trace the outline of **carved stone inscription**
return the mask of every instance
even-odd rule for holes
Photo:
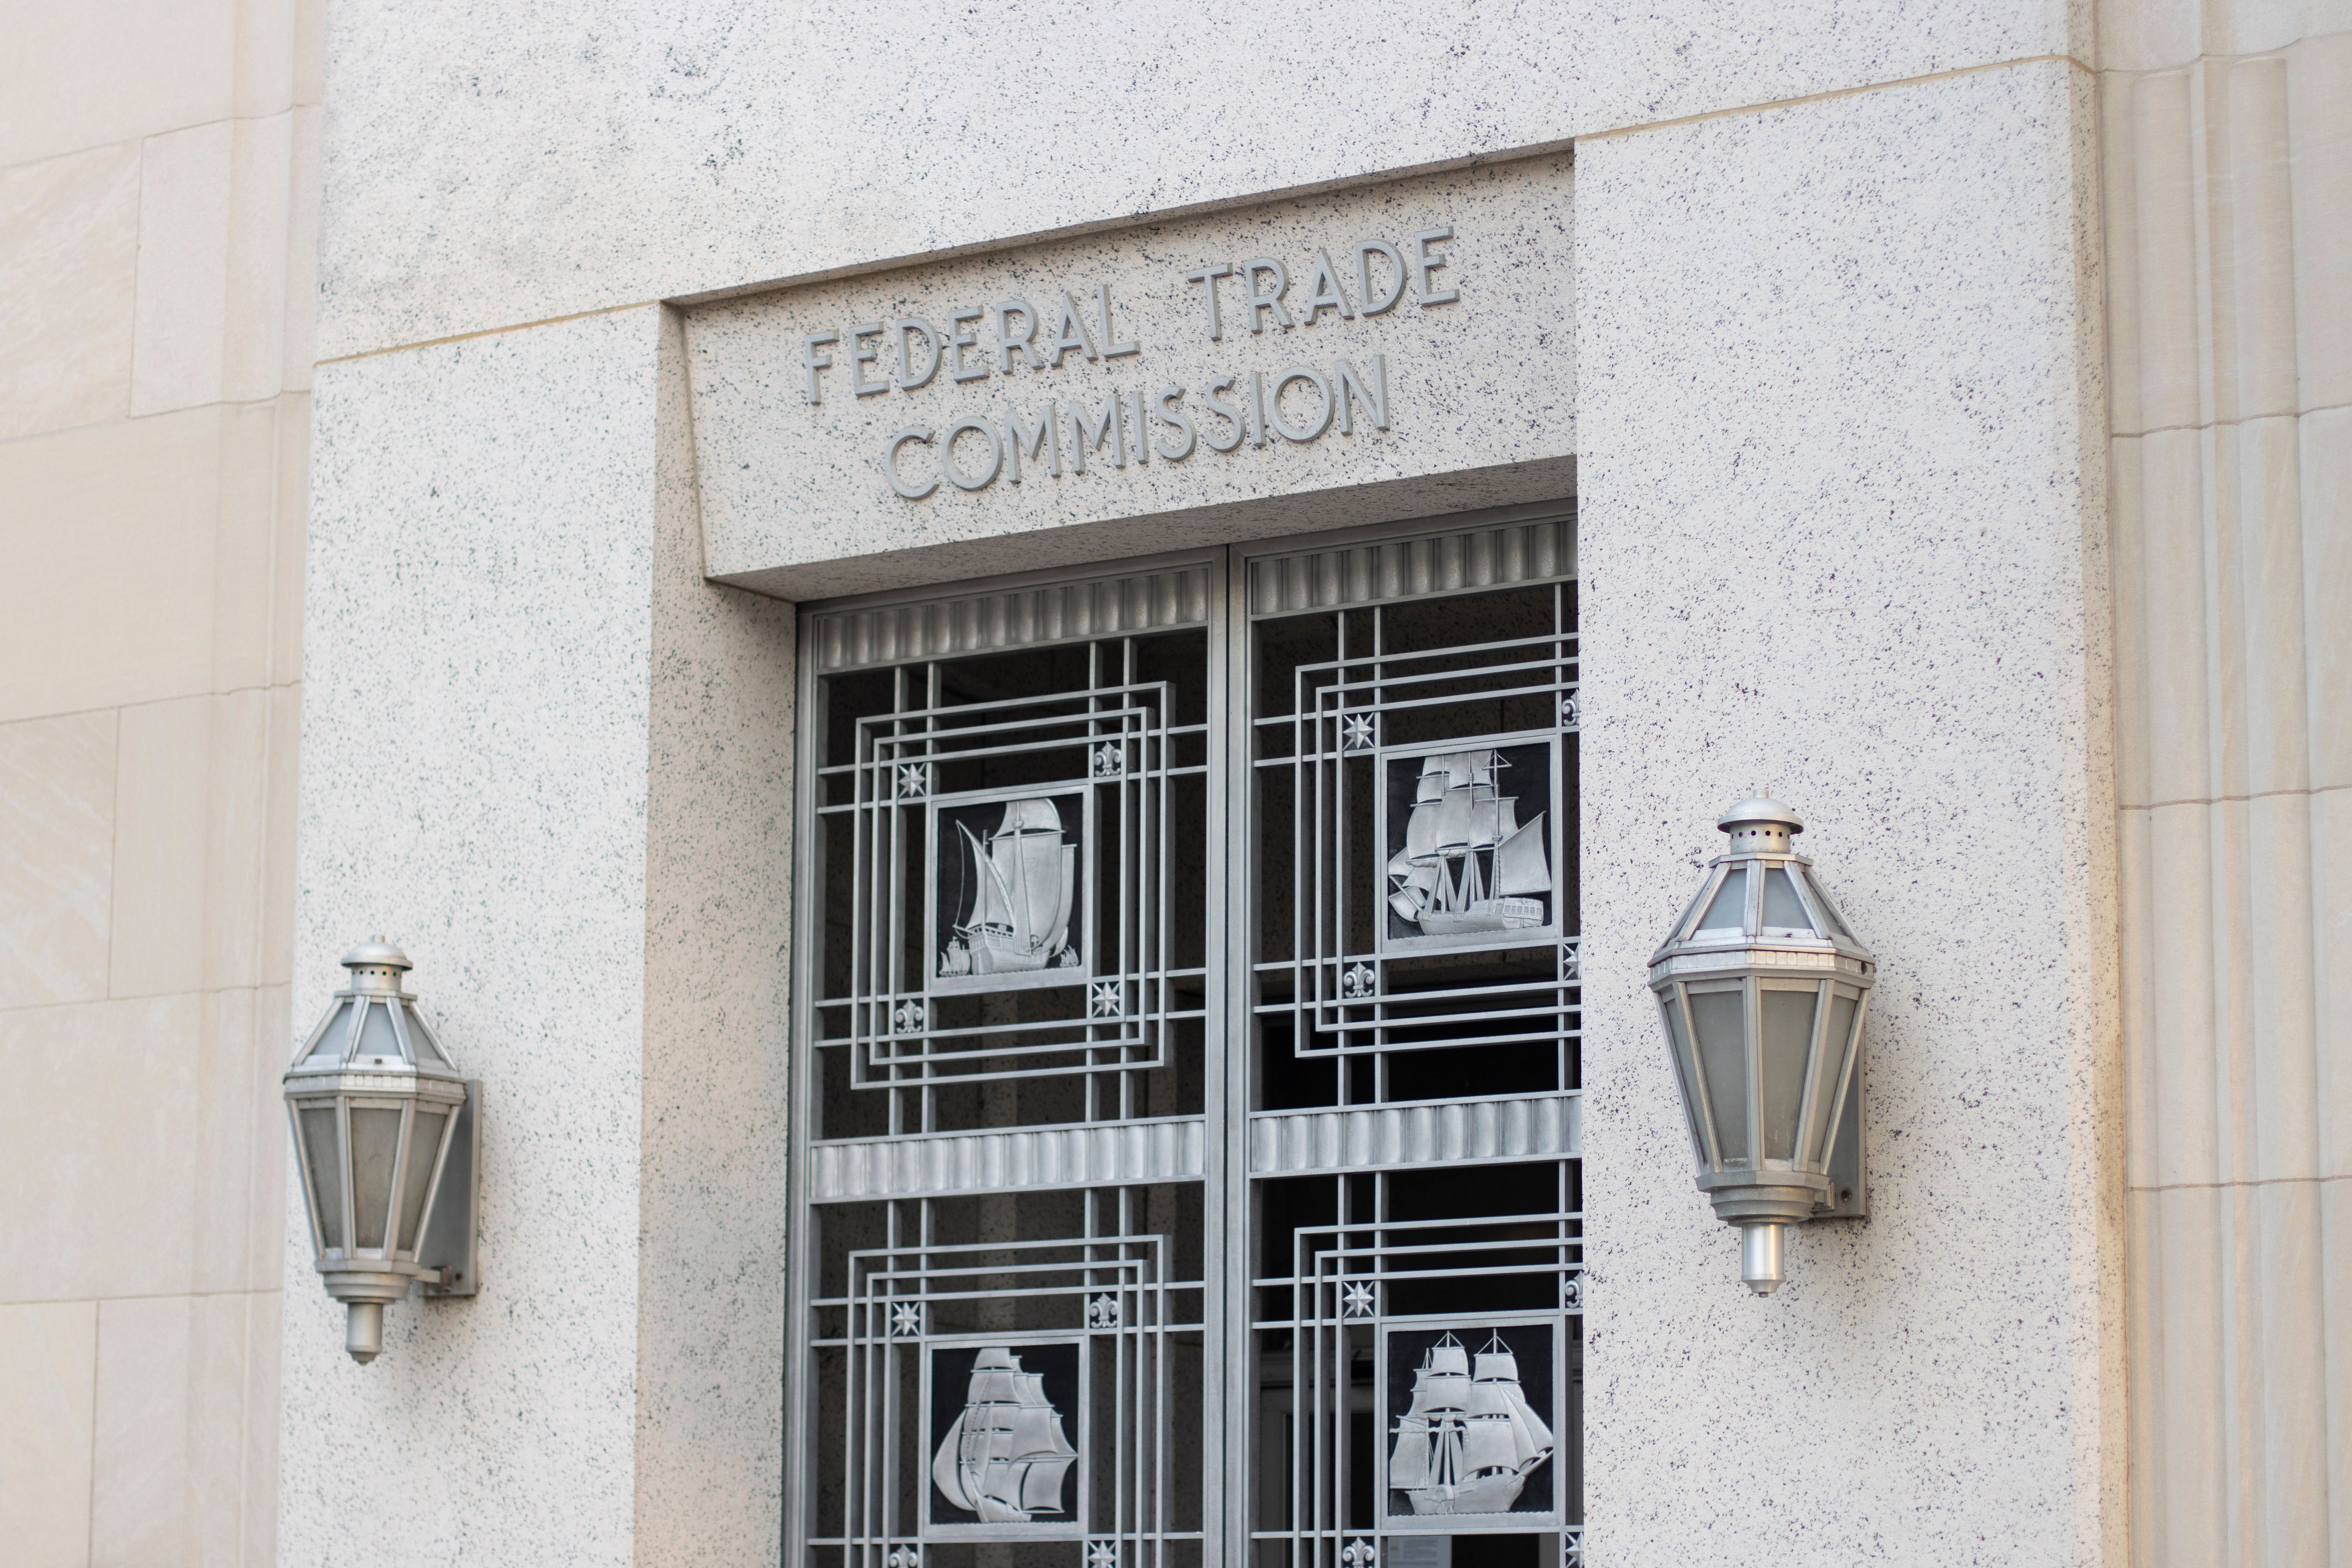
[[[1280,439],[1304,445],[1328,432],[1389,428],[1389,357],[1381,352],[1302,361],[1274,371],[1191,371],[1182,381],[1154,380],[1143,365],[1139,342],[1121,334],[1120,308],[1107,279],[1080,296],[1067,289],[950,308],[941,321],[915,315],[805,331],[800,345],[805,402],[818,405],[845,381],[852,396],[918,395],[943,376],[949,384],[1053,378],[1069,355],[1097,363],[1135,356],[1139,381],[1073,397],[1048,379],[1036,397],[1013,402],[1029,388],[1006,388],[1010,398],[992,414],[967,414],[942,424],[908,423],[885,437],[878,460],[890,491],[910,502],[931,497],[945,483],[963,491],[1087,472],[1158,460],[1181,464],[1202,447],[1220,453]],[[1452,226],[1421,228],[1402,243],[1373,237],[1342,247],[1346,264],[1335,267],[1329,247],[1318,246],[1302,266],[1296,289],[1291,268],[1279,256],[1203,262],[1181,274],[1208,342],[1220,342],[1234,324],[1254,334],[1314,327],[1325,314],[1348,321],[1381,316],[1409,298],[1422,310],[1457,303],[1462,297],[1450,245]]]

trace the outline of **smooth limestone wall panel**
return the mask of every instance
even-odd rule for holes
[[[324,5],[314,0],[31,0],[0,21],[0,1072],[13,1087],[0,1129],[0,1559],[45,1568],[274,1563],[284,1130],[275,1081],[289,1051],[293,793]]]
[[[2115,1100],[2114,955],[2093,88],[2085,71],[2046,62],[1580,142],[1576,189],[1585,752],[1589,1521],[1599,1562],[1735,1562],[1756,1553],[1807,1564],[2120,1564],[2124,1556],[2120,1117]],[[1643,962],[1719,838],[1715,815],[1750,788],[1793,803],[1841,907],[1882,959],[1868,1047],[1870,1218],[1798,1229],[1784,1289],[1759,1300],[1739,1285],[1737,1238],[1698,1195]]]
[[[1169,7],[1153,0],[1056,0],[1012,11],[818,5],[508,6],[490,26],[471,0],[335,6],[327,67],[338,123],[329,149],[321,292],[324,357],[652,300],[892,265],[1014,241],[1542,149],[1605,129],[2026,58],[2089,53],[2084,0],[1992,6],[1971,0],[1890,0],[1865,6],[1726,7],[1710,0],[1537,0],[1503,13],[1385,0]]]
[[[2184,4],[2103,9],[2105,190],[2111,285],[2124,1029],[2128,1106],[2135,1560],[2154,1568],[2218,1562],[2293,1565],[2344,1560],[2352,1542],[2352,7]]]
[[[1544,158],[1084,238],[705,306],[687,317],[709,572],[795,599],[1572,494],[1575,438],[1570,172],[1566,158]],[[985,422],[958,436],[949,480],[940,447],[960,418]],[[1273,388],[1296,366],[1323,380],[1292,379],[1278,404]],[[894,482],[883,460],[902,431],[916,437],[896,448]],[[950,332],[979,345],[938,355]],[[1117,429],[1103,422],[1106,399],[1118,401]]]
[[[342,1313],[316,1285],[306,1234],[288,1239],[282,1547],[287,1562],[380,1563],[385,1545],[354,1519],[403,1520],[397,1560],[494,1564],[761,1560],[778,1536],[781,1283],[782,968],[792,676],[790,608],[701,581],[676,331],[656,307],[322,367],[308,624],[297,990],[310,1004],[327,995],[351,943],[380,931],[406,946],[425,1005],[463,1068],[485,1081],[480,1296],[392,1309],[383,1358],[362,1369],[341,1352]]]

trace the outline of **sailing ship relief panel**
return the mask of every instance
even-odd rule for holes
[[[1510,1568],[1581,1563],[1580,1044],[1575,875],[1577,686],[1570,522],[1535,511],[1277,548],[1201,552],[1120,568],[814,609],[805,618],[793,1240],[791,1557],[814,1568]]]

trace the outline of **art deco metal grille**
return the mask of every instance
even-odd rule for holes
[[[1580,1242],[1575,864],[1577,693],[1571,527],[1564,513],[1528,510],[813,608],[804,615],[789,1442],[790,1561],[829,1568],[1490,1566],[1580,1562]]]

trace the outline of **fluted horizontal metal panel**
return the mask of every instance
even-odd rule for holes
[[[815,629],[819,668],[829,672],[914,660],[1204,624],[1208,616],[1210,568],[1206,564],[1084,581],[1060,583],[824,615]]]
[[[1262,558],[1251,563],[1249,584],[1250,611],[1255,615],[1275,615],[1555,579],[1574,574],[1573,520],[1561,517],[1396,542],[1380,542]]]
[[[1467,1163],[1580,1156],[1580,1095],[1571,1092],[1350,1110],[1304,1110],[1259,1114],[1250,1119],[1249,1169],[1254,1176],[1447,1163]]]
[[[961,1193],[1199,1180],[1204,1172],[1205,1125],[1200,1118],[1170,1118],[1102,1125],[1080,1125],[815,1143],[811,1202],[930,1196]]]

